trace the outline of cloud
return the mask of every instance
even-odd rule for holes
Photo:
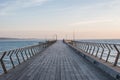
[[[99,20],[101,19],[97,19],[95,20],[91,20],[81,21],[70,24],[70,26],[76,26],[88,24],[86,25],[90,24],[101,23],[113,22],[111,21],[114,21],[110,19],[106,20],[106,19],[101,20],[103,19]]]
[[[94,5],[89,4],[88,6],[83,5],[83,6],[77,8],[76,8],[78,12],[73,11],[76,13],[80,13],[78,14],[83,16],[78,16],[79,19],[76,19],[76,21],[72,23],[68,24],[68,26],[76,26],[83,25],[96,24],[107,23],[111,23],[115,24],[120,22],[120,19],[117,17],[120,17],[119,15],[120,11],[119,12],[120,4],[120,0],[112,0],[111,2],[111,0],[106,2],[102,3],[104,2],[94,4]],[[79,10],[77,9],[79,8]]]
[[[77,5],[79,4],[67,6],[61,7],[63,8],[56,9],[57,11],[61,10],[59,11],[64,11],[73,9],[78,8],[81,10],[95,8],[103,8],[101,7],[106,8],[104,7],[108,8],[109,7],[110,8],[118,6],[120,6],[120,0],[101,0],[97,2],[91,1],[92,2],[88,4],[89,0],[87,3],[87,0],[85,4],[84,2],[81,6],[81,4]],[[82,2],[82,1],[81,0],[81,2]]]
[[[15,11],[16,10],[23,8],[33,7],[42,5],[44,3],[49,0],[13,0],[9,1],[5,1],[5,2],[0,4],[0,15],[4,16],[2,15],[8,15]]]

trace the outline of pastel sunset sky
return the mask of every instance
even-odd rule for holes
[[[0,0],[0,37],[5,37],[24,38],[50,38],[57,34],[59,38],[72,38],[74,32],[75,34],[75,38],[80,39],[120,39],[120,0]]]

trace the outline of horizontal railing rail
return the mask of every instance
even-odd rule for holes
[[[114,66],[119,66],[120,68],[120,57],[119,59],[120,55],[120,44],[116,44],[106,43],[101,43],[89,42],[81,41],[83,42],[79,41],[69,41],[71,40],[67,41],[69,40],[65,41],[67,43],[75,47],[76,47],[81,50],[84,51],[84,52],[89,54],[100,59],[105,60],[105,62],[113,63],[111,64]]]
[[[37,45],[30,46],[22,48],[15,49],[7,51],[2,52],[0,59],[0,61],[1,65],[0,65],[3,71],[3,73],[7,73],[9,69],[10,70],[12,68],[13,68],[17,67],[15,66],[21,64],[23,62],[24,62],[33,56],[34,56],[39,53],[46,48],[55,42],[57,41],[47,41],[44,43],[40,43]]]

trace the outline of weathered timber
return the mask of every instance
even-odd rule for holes
[[[33,57],[25,62],[21,65],[17,66],[14,70],[9,71],[8,73],[1,76],[0,79],[1,80],[114,80],[113,78],[106,74],[98,68],[97,68],[88,61],[84,59],[84,58],[80,56],[74,51],[61,41],[57,41],[57,42],[48,48],[40,54],[38,54]]]

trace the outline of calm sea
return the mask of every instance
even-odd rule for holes
[[[98,43],[107,43],[116,44],[120,44],[120,39],[90,39],[88,40],[76,40],[79,41],[91,42]]]
[[[13,49],[19,48],[27,46],[39,44],[37,43],[41,42],[45,42],[42,40],[0,40],[0,55],[1,53],[1,56],[3,51],[7,51]],[[11,65],[9,59],[5,58],[4,61],[6,64],[7,69],[11,68]],[[4,72],[3,71],[1,67],[1,64],[0,66],[0,74]]]
[[[27,46],[32,45],[38,44],[38,42],[42,42],[42,40],[0,40],[0,53],[2,51],[6,51],[12,49],[14,49]]]

